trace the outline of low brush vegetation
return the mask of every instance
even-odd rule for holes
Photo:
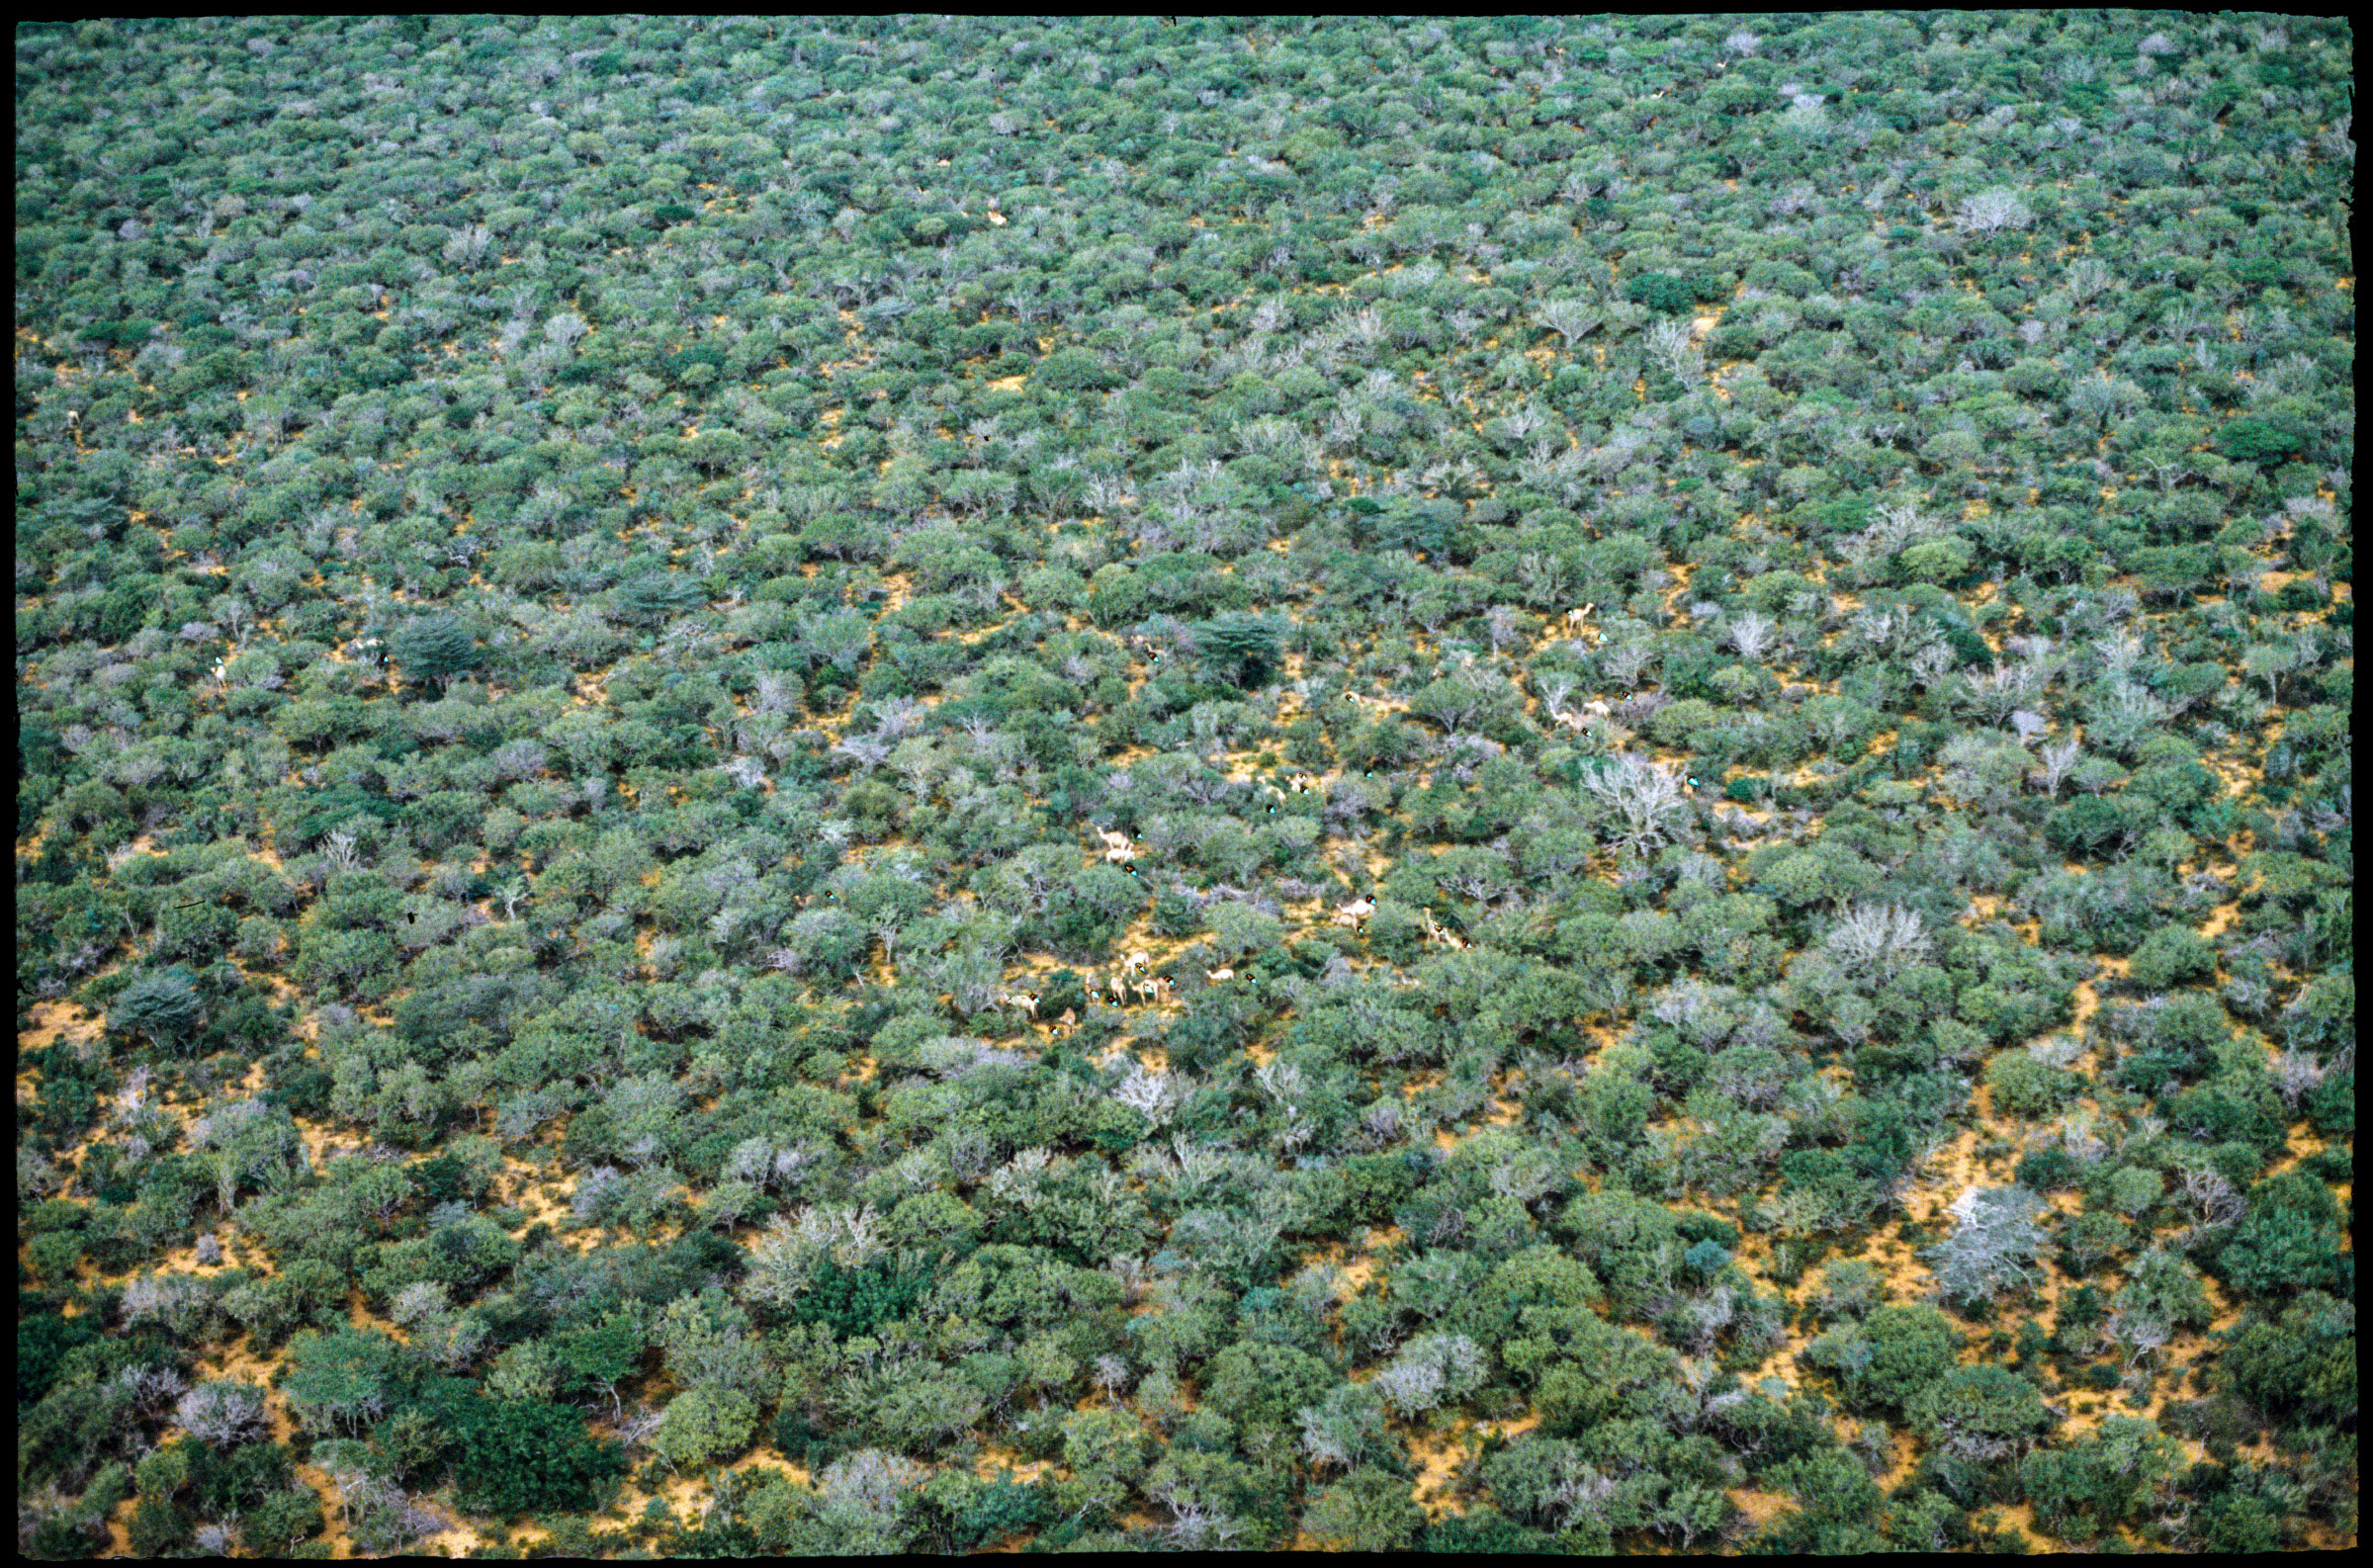
[[[24,24],[17,50],[18,1519],[27,1556],[685,1555],[1153,1548],[1756,1552],[2338,1549],[2355,1536],[2352,869],[2353,33],[2328,17],[2050,11],[1456,20],[381,17]]]

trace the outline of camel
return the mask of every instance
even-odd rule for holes
[[[1595,602],[1566,612],[1565,621],[1569,629],[1579,630],[1587,625],[1589,618],[1595,610]]]
[[[1338,906],[1332,917],[1335,925],[1349,927],[1359,927],[1373,912],[1373,901],[1364,898]]]
[[[1130,841],[1126,833],[1095,829],[1097,835],[1107,849],[1128,849]]]
[[[1215,985],[1234,980],[1234,971],[1230,968],[1223,968],[1205,971],[1206,981],[1210,984]]]
[[[999,1001],[1001,1004],[1012,1007],[1027,1020],[1035,1021],[1036,1009],[1040,999],[1038,994],[1030,992],[1011,992],[1000,995]]]
[[[1102,856],[1106,864],[1134,864],[1134,851],[1125,844],[1106,848]]]
[[[1076,1028],[1078,1020],[1074,1010],[1067,1007],[1054,1022],[1054,1027],[1058,1032],[1058,1037],[1068,1037]]]
[[[1171,998],[1172,983],[1166,978],[1161,976],[1152,976],[1140,983],[1138,988],[1141,1001],[1149,998],[1158,1003],[1167,1004]]]
[[[1150,954],[1142,949],[1128,954],[1124,960],[1123,967],[1124,973],[1150,968]]]

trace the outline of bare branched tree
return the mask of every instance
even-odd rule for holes
[[[1687,806],[1678,770],[1626,751],[1611,759],[1606,766],[1582,774],[1583,789],[1610,808],[1617,818],[1617,838],[1632,850],[1645,850],[1665,841]]]
[[[1956,222],[1966,232],[1988,234],[2008,229],[2024,229],[2034,222],[2034,214],[2014,192],[1997,189],[1975,194],[1965,199],[1956,214]]]

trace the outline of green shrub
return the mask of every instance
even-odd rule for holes
[[[2304,448],[2306,439],[2297,431],[2273,422],[2251,418],[2229,420],[2219,432],[2216,443],[2221,454],[2231,461],[2271,468],[2286,461]]]
[[[1675,275],[1660,273],[1646,273],[1632,278],[1626,283],[1626,298],[1655,311],[1668,314],[1684,313],[1693,309],[1701,296],[1701,284]]]
[[[2215,949],[2196,931],[2185,927],[2164,927],[2150,934],[2137,949],[2130,962],[2129,975],[2134,982],[2154,991],[2195,981],[2214,980],[2216,971]]]
[[[389,640],[389,653],[407,679],[449,685],[458,675],[482,662],[483,655],[469,627],[454,615],[439,614],[414,619],[396,630]]]
[[[2056,1148],[2048,1148],[2035,1151],[2022,1158],[2015,1172],[2015,1179],[2020,1184],[2041,1191],[2065,1190],[2076,1185],[2079,1169],[2073,1159],[2064,1151]]]
[[[1109,390],[1121,385],[1122,377],[1092,350],[1074,346],[1058,350],[1040,362],[1031,376],[1034,382],[1050,390],[1067,393]]]
[[[2160,1498],[2185,1465],[2182,1449],[2150,1420],[2111,1415],[2069,1448],[2031,1452],[2021,1463],[2021,1480],[2040,1526],[2063,1539],[2091,1540],[2128,1523]]]
[[[749,1444],[759,1414],[756,1402],[741,1390],[726,1388],[695,1388],[680,1392],[668,1403],[659,1431],[653,1437],[653,1447],[678,1469],[700,1470],[738,1454]]]
[[[997,1475],[969,1490],[952,1520],[952,1545],[959,1550],[973,1550],[1033,1528],[1048,1518],[1046,1499],[1040,1486],[1015,1479],[1011,1469],[1001,1468]]]
[[[451,1464],[458,1502],[472,1512],[510,1517],[528,1511],[588,1511],[599,1507],[628,1466],[616,1443],[589,1436],[582,1413],[569,1407],[534,1401],[501,1401],[474,1397],[445,1408],[453,1440]]]
[[[1891,1304],[1878,1308],[1860,1323],[1833,1330],[1815,1340],[1803,1352],[1807,1359],[1837,1375],[1849,1403],[1859,1408],[1898,1410],[1953,1365],[1963,1340],[1943,1313],[1924,1305]]]
[[[2353,1305],[2317,1290],[2304,1291],[2274,1322],[2254,1315],[2224,1335],[2226,1346],[2215,1374],[2216,1386],[2247,1400],[2277,1417],[2327,1423],[2352,1418],[2357,1408],[2357,1364],[2355,1358]]]
[[[825,1325],[836,1340],[872,1335],[881,1325],[905,1318],[926,1294],[930,1283],[927,1273],[901,1273],[889,1260],[879,1260],[854,1269],[828,1260],[822,1263],[792,1310],[793,1321]]]
[[[2074,1074],[2040,1061],[2023,1051],[2009,1051],[1998,1054],[1988,1062],[1984,1074],[1995,1112],[2030,1119],[2052,1115],[2075,1095],[2079,1086]]]
[[[154,1560],[165,1557],[190,1537],[195,1521],[187,1509],[167,1498],[143,1497],[134,1508],[127,1534],[133,1555]]]
[[[160,1047],[177,1047],[194,1040],[207,1012],[205,1000],[189,974],[177,968],[137,978],[120,994],[107,1010],[109,1026],[122,1032],[144,1036]]]
[[[1426,1523],[1426,1512],[1413,1501],[1407,1481],[1376,1469],[1362,1468],[1328,1487],[1311,1502],[1302,1519],[1303,1528],[1327,1550],[1403,1551]]]
[[[2217,1273],[2233,1288],[2255,1298],[2280,1297],[2307,1289],[2344,1294],[2353,1280],[2353,1256],[2341,1248],[2337,1206],[2326,1185],[2295,1172],[2267,1178],[2249,1193],[2249,1211],[2214,1262]]]

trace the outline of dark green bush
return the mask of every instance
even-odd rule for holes
[[[1705,295],[1708,285],[1702,280],[1692,280],[1670,274],[1652,272],[1635,276],[1626,282],[1626,298],[1661,313],[1675,314],[1690,311]]]
[[[628,1468],[617,1443],[590,1436],[583,1413],[566,1406],[537,1401],[492,1400],[477,1394],[465,1383],[430,1397],[422,1407],[438,1423],[443,1440],[444,1466],[454,1480],[457,1501],[469,1511],[509,1518],[525,1512],[582,1512],[598,1508]]]
[[[791,1312],[795,1321],[825,1325],[839,1340],[870,1335],[882,1325],[905,1318],[923,1298],[929,1286],[928,1274],[901,1272],[885,1259],[854,1269],[827,1261]]]
[[[2283,1297],[2306,1289],[2345,1294],[2353,1281],[2353,1255],[2341,1249],[2337,1205],[2325,1183],[2295,1172],[2269,1178],[2250,1191],[2248,1211],[2215,1261],[2216,1271],[2233,1288],[2252,1297]]]
[[[2061,1149],[2046,1148],[2034,1152],[2022,1158],[2015,1172],[2015,1179],[2020,1184],[2040,1191],[2063,1190],[2074,1185],[2078,1175],[2078,1168],[2072,1158]]]

